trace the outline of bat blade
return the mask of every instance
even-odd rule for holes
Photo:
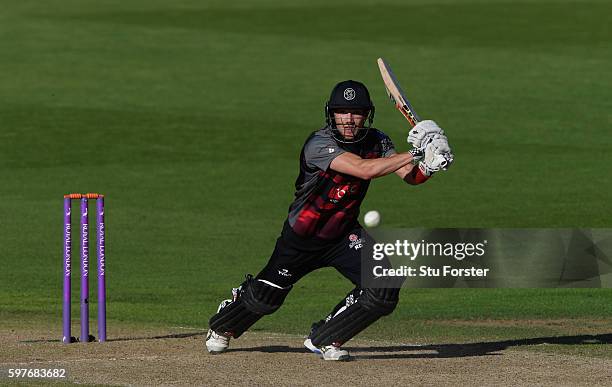
[[[392,71],[389,65],[385,62],[383,58],[378,58],[377,62],[385,87],[387,94],[396,107],[404,116],[413,128],[421,120],[411,105]]]

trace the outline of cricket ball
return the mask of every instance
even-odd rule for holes
[[[364,222],[365,226],[370,228],[377,227],[380,223],[381,217],[378,211],[374,210],[367,212],[364,217]]]

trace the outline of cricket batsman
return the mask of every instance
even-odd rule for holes
[[[375,109],[366,86],[360,82],[348,80],[339,83],[334,87],[325,108],[326,126],[312,133],[306,140],[300,154],[300,171],[295,183],[295,196],[282,230],[268,263],[256,277],[247,274],[245,282],[233,290],[233,298],[222,301],[215,315],[210,318],[206,344],[207,350],[213,354],[224,352],[228,347],[230,338],[238,338],[262,317],[278,310],[295,283],[310,272],[325,267],[333,267],[354,284],[355,288],[323,319],[313,324],[304,345],[323,359],[341,361],[349,359],[349,354],[341,346],[383,316],[390,314],[395,308],[399,299],[399,288],[374,288],[361,286],[361,249],[373,243],[372,239],[358,222],[360,206],[365,197],[371,180],[394,173],[406,183],[412,185],[422,184],[435,173],[448,167],[454,160],[445,132],[432,120],[421,121],[409,132],[408,141],[414,147],[409,152],[398,153],[389,137],[379,130],[372,127]]]

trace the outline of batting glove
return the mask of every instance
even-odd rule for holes
[[[444,135],[444,131],[432,120],[424,120],[419,123],[413,128],[411,129],[407,138],[407,142],[411,144],[416,148],[425,149],[428,143],[432,141],[434,135]]]
[[[413,160],[414,162],[419,161],[424,157],[424,150],[420,148],[414,148],[408,151],[411,153],[413,157]]]
[[[422,173],[427,176],[430,176],[434,173],[439,171],[448,169],[455,159],[448,143],[446,136],[440,134],[436,134],[427,145],[425,149],[423,161],[419,162],[419,167]]]

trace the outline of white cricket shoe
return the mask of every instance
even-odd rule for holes
[[[231,336],[227,336],[216,332],[209,328],[206,339],[206,346],[209,353],[214,354],[218,354],[223,352],[227,350]],[[217,310],[217,313],[233,301],[232,299],[222,300]]]
[[[349,352],[338,347],[332,345],[321,347],[316,347],[311,341],[311,339],[305,339],[304,346],[321,358],[325,360],[336,361],[346,361],[350,360]]]
[[[214,354],[218,354],[226,351],[229,346],[230,337],[225,335],[219,334],[214,331],[209,329],[206,339],[206,346],[209,353]]]

